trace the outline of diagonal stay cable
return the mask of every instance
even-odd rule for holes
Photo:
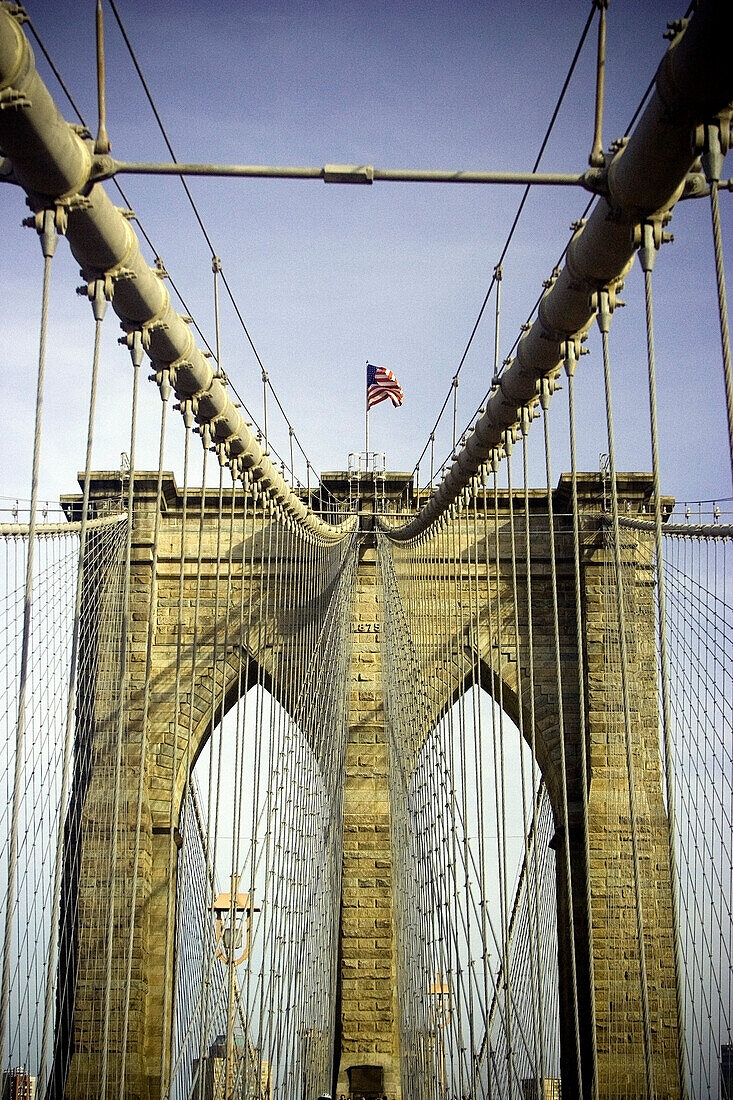
[[[655,74],[643,94],[638,105],[624,131],[624,133],[627,137],[635,124],[655,88],[657,77]],[[437,428],[450,398],[453,388],[453,381],[451,386],[437,419],[418,460],[413,469],[413,473],[417,471],[424,456],[434,437]],[[496,280],[494,279],[488,291],[480,313],[465,352],[464,357],[472,340],[490,294]],[[513,345],[503,363],[501,369],[496,373],[500,374],[513,353],[523,333],[523,329],[521,329],[515,340]],[[594,195],[589,201],[580,217],[579,221],[581,222],[585,219],[596,200]],[[584,29],[583,35],[574,59],[571,65],[574,65],[583,43],[585,37],[589,29],[589,22]],[[534,305],[530,313],[528,321],[534,316],[544,293],[544,289]],[[676,33],[675,24],[670,24],[668,33],[664,36],[673,40]],[[480,413],[481,407],[490,396],[491,389],[489,389],[482,400],[481,404],[473,416],[475,416]],[[689,18],[694,9],[694,3],[690,3],[685,13],[683,21]],[[450,455],[435,472],[436,477],[446,468]],[[555,266],[556,270],[564,260],[567,250],[567,245]],[[572,73],[572,68],[566,80],[566,84],[561,93],[562,97],[565,93],[566,87]],[[560,103],[559,101],[550,126],[553,124],[556,112],[559,108]],[[522,200],[522,204],[524,203],[526,196],[526,192]],[[497,266],[501,267],[501,259]],[[472,416],[468,422],[469,425],[473,417]],[[512,226],[512,233],[516,226]],[[502,259],[506,253],[502,252]],[[593,8],[598,6],[594,3]],[[532,185],[528,185],[527,190]],[[592,18],[592,12],[589,18]],[[540,162],[537,160],[536,165]]]
[[[88,129],[86,121],[77,103],[32,20],[28,17],[26,22],[53,75],[81,125]],[[173,278],[167,273],[167,278],[184,311],[191,319],[191,324],[214,359],[215,353]],[[120,28],[140,77],[173,160],[177,162],[151,94],[134,54],[132,46],[120,22]],[[310,469],[315,471],[268,377],[268,383],[274,399],[289,429],[289,434]],[[224,283],[236,314],[261,370],[265,373],[262,362],[231,289],[222,271]],[[215,255],[212,243],[185,180],[180,177],[213,257]],[[257,430],[261,432],[257,420],[230,379],[226,379],[242,408]],[[160,252],[140,221],[134,213],[138,229],[156,259],[160,258]],[[126,207],[132,212],[133,206],[127,194],[117,180],[113,179],[113,183]],[[332,494],[318,478],[322,493],[333,500]],[[285,462],[282,456],[271,446],[272,455],[281,462]],[[119,13],[115,10],[116,19],[120,20]]]
[[[482,319],[492,292],[499,278],[497,274],[507,254],[528,198],[532,184],[528,184],[525,188],[493,274],[454,376],[458,376],[464,364]],[[545,151],[593,20],[596,6],[593,2],[549,122],[532,169],[536,173]],[[427,450],[431,436],[435,431],[450,400],[453,389],[453,380],[427,441],[414,468],[416,471]]]
[[[121,17],[115,0],[109,0],[109,4],[132,61],[165,144],[174,163],[178,161],[161,116]],[[268,375],[224,271],[220,270],[221,278],[241,327],[263,375]],[[186,179],[181,174],[179,178],[213,259],[218,256],[213,243]],[[290,421],[268,377],[267,383],[289,429],[295,434]],[[237,398],[242,399],[229,379],[230,385]],[[330,492],[322,485],[325,492],[330,496]],[[299,443],[300,450],[305,455]]]

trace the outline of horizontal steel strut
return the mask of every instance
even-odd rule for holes
[[[114,309],[127,333],[141,332],[143,346],[161,380],[167,375],[180,402],[191,402],[196,419],[210,430],[212,444],[221,446],[235,475],[247,474],[296,520],[321,537],[339,540],[355,522],[353,518],[335,527],[323,521],[303,504],[274,466],[227,393],[223,382],[196,345],[187,322],[173,309],[167,287],[142,256],[136,234],[121,211],[115,207],[101,186],[93,182],[93,146],[63,119],[35,67],[33,52],[16,19],[0,4],[0,148],[11,163],[14,179],[26,190],[32,210],[62,207],[70,247],[88,283],[104,279]]]
[[[499,172],[454,170],[378,169],[371,165],[328,164],[321,167],[242,165],[221,165],[206,163],[165,162],[161,163],[119,161],[107,155],[94,158],[93,173],[96,180],[124,174],[220,177],[228,178],[307,179],[322,180],[327,183],[369,185],[375,182],[410,182],[433,183],[581,186],[590,191],[604,191],[604,170],[592,168],[580,173]]]
[[[370,185],[376,182],[483,185],[561,186],[580,187],[594,194],[607,194],[607,168],[590,168],[581,173],[553,173],[501,171],[397,169],[378,169],[371,165],[327,164],[322,167],[292,166],[232,165],[178,162],[132,162],[120,161],[107,155],[94,156],[90,178],[97,182],[123,174],[223,178],[307,180],[321,180],[327,184]],[[710,193],[703,172],[692,172],[686,178],[682,198],[701,197]],[[720,181],[719,188],[733,189],[733,180]],[[0,181],[3,177],[3,165],[0,159]]]

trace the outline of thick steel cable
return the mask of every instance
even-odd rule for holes
[[[259,656],[259,646],[252,644],[252,617],[255,585],[254,577],[255,548],[257,540],[257,513],[262,499],[256,480],[251,486],[251,529],[248,596],[247,629],[247,674],[246,690],[250,688],[249,680],[251,653],[253,649]],[[261,736],[255,735],[254,772],[252,787],[252,810],[250,838],[251,863],[249,893],[250,899],[254,898],[257,870],[255,854],[257,850],[259,827],[260,789],[262,777],[262,741]],[[253,988],[253,955],[251,951],[246,963],[245,1016],[249,1020],[251,1015],[250,1008],[255,992]],[[253,689],[255,694],[254,703],[256,725],[259,732],[261,711],[260,666],[258,659],[255,666],[256,679]],[[252,922],[253,944],[259,931],[259,922],[253,917]],[[260,569],[259,583],[261,592],[263,575]],[[244,569],[244,546],[243,548],[243,571]],[[258,622],[258,634],[260,629]]]
[[[474,601],[473,577],[477,578],[478,570],[477,519],[475,505],[475,481],[463,511],[468,573],[469,606],[467,611],[471,632],[476,621],[478,600]],[[469,991],[470,1023],[470,1041],[471,1061],[468,1089],[472,1088],[475,1075],[474,1057],[477,1044],[473,1009],[475,1000],[480,1000],[481,991],[475,972],[475,960],[472,953],[474,935],[471,934],[471,924],[469,920],[467,943],[469,972],[476,985],[476,997],[471,997]],[[464,711],[466,694],[471,702],[470,725],[475,734],[476,693],[479,687],[478,676],[478,645],[471,641],[471,666],[466,687],[462,699],[462,716]],[[468,725],[464,717],[460,743],[461,751],[462,804],[461,809],[463,820],[467,823],[469,816],[468,787]],[[463,834],[464,846],[464,889],[467,899],[472,896],[470,872],[470,840],[468,828],[464,828]],[[475,785],[472,791],[474,805],[477,809],[477,835],[481,827],[481,819],[478,812]],[[475,759],[472,767],[475,775]],[[472,528],[468,518],[474,522]],[[484,1030],[487,1023],[484,1017]]]
[[[261,1047],[265,1047],[270,1033],[265,1030],[265,995],[266,983],[264,971],[268,938],[271,934],[272,920],[270,909],[273,904],[272,892],[273,822],[273,805],[275,798],[272,779],[275,757],[275,708],[270,704],[267,727],[267,752],[270,775],[265,794],[265,812],[266,824],[264,838],[264,888],[261,919],[263,924],[262,960],[260,967],[258,1006],[258,1028]],[[268,562],[267,570],[261,569],[260,590],[261,594],[257,644],[258,662],[258,683],[260,694],[260,733],[262,729],[262,716],[266,686],[265,681],[265,671],[262,656],[268,637],[268,627],[267,616],[269,612],[272,577],[272,571],[268,566],[272,558],[273,538],[272,514],[275,503],[268,497],[263,499],[262,517],[261,558]]]
[[[223,631],[221,678],[221,701],[217,701],[217,669],[219,636],[222,632],[219,621],[223,519],[224,453],[221,445],[217,449],[219,460],[218,512],[216,526],[216,561],[214,585],[213,646],[211,661],[212,677],[210,720],[210,742],[209,795],[207,803],[208,824],[206,838],[206,856],[216,878],[219,829],[220,798],[223,755],[223,722],[227,683],[227,652],[231,603],[233,534],[235,495],[233,486],[230,505],[227,586]],[[217,363],[221,369],[221,341],[218,279],[221,269],[219,258],[214,255],[212,262],[215,333]],[[211,835],[211,787],[213,776],[214,738],[218,728],[217,768],[213,836],[213,849],[209,850]],[[229,1008],[233,1008],[233,998],[228,998],[225,1067],[225,1080],[229,1080],[231,1065]],[[234,929],[235,924],[236,892],[232,890],[230,898],[230,929]],[[210,997],[204,1003],[203,1036],[208,1033]],[[215,962],[214,954],[210,952],[204,986],[209,987],[211,980],[211,970]],[[232,954],[235,948],[233,943],[228,953]],[[227,966],[227,974],[231,983],[231,975]]]
[[[306,749],[292,715],[292,684],[288,682],[278,693],[277,707],[279,755],[282,763],[280,804],[277,823],[273,876],[279,883],[270,944],[271,952],[268,999],[269,1009],[277,1018],[271,1045],[271,1060],[277,1065],[288,1066],[282,1088],[288,1088],[287,1076],[295,1073],[294,1033],[302,1027],[303,1005],[302,988],[304,975],[301,968],[307,964],[307,917],[304,906],[299,911],[295,900],[298,888],[304,886],[301,867],[311,840],[302,824],[298,835],[293,838],[294,822],[298,810],[296,793],[305,791]],[[276,528],[274,609],[290,606],[284,565],[287,553],[288,531],[277,505],[273,516]],[[281,681],[285,672],[284,639],[273,641],[271,675],[274,683]],[[313,867],[313,876],[317,883],[320,868]],[[302,674],[296,661],[295,677]],[[305,1063],[300,1071],[306,1079]]]
[[[456,956],[456,983],[465,1000],[469,1027],[469,1051],[473,1053],[473,1015],[470,991],[470,970],[466,989],[464,984],[461,954],[459,913],[464,925],[463,929],[467,949],[470,944],[470,934],[468,922],[468,909],[469,893],[468,889],[469,867],[467,862],[468,848],[465,842],[459,851],[454,807],[451,826],[454,856],[453,887],[453,902],[455,914],[453,922]],[[450,750],[449,760],[455,774],[457,754],[462,786],[465,781],[465,767],[460,758],[464,736],[465,677],[463,667],[466,659],[462,656],[458,673],[461,695],[449,712]],[[454,567],[453,573],[454,595],[451,606],[455,607],[455,626],[460,631],[459,597],[463,594],[463,547],[461,538],[462,526],[460,518],[466,510],[466,499],[460,501],[459,511],[452,526]],[[463,1012],[456,1011],[457,1050],[465,1054],[466,1044],[463,1028]],[[465,819],[465,802],[458,800],[455,780],[451,782],[453,806],[458,801],[457,811],[462,819],[462,832],[465,840],[467,831]],[[465,897],[465,911],[459,909],[459,853],[464,863],[463,873],[466,884]],[[462,1095],[467,1090],[464,1081],[464,1058],[459,1059],[459,1076],[458,1087]],[[457,709],[458,721],[454,721]],[[458,741],[458,753],[455,746]]]
[[[174,686],[174,704],[172,728],[172,765],[170,790],[169,837],[166,880],[167,884],[165,930],[162,1034],[160,1074],[160,1097],[165,1095],[170,1076],[169,1064],[171,1049],[168,1036],[174,1017],[174,986],[172,974],[175,896],[174,885],[176,873],[175,812],[179,762],[178,758],[179,728],[181,705],[181,684],[183,653],[184,596],[187,556],[186,540],[187,536],[190,448],[192,413],[189,404],[182,409],[184,424],[184,443],[181,530],[179,548],[179,559]]]
[[[196,677],[198,669],[198,653],[200,621],[203,549],[206,513],[206,478],[210,439],[208,424],[203,424],[201,428],[203,445],[202,450],[201,490],[198,524],[193,625],[193,634],[190,652],[190,672],[188,698],[188,717],[186,741],[186,766],[185,773],[186,791],[192,791],[191,765],[194,748],[193,741],[195,729],[195,719]],[[185,888],[184,876],[180,875],[177,885],[178,893]],[[200,1075],[197,1096],[201,1100],[202,1079]],[[205,987],[202,979],[201,997],[205,996]],[[189,823],[187,818],[184,836],[184,844]],[[199,1061],[204,1056],[199,1048]],[[169,1082],[168,1095],[171,1091]]]
[[[85,557],[89,516],[89,501],[102,323],[106,304],[103,283],[95,283],[94,290],[95,329],[87,428],[87,434],[79,540],[79,549],[69,672],[69,678],[57,839],[53,879],[53,897],[51,907],[51,926],[56,927],[59,915],[64,842],[63,820],[67,802],[73,743],[74,717],[85,568]],[[56,962],[57,940],[53,935],[50,942],[46,973],[43,1032],[38,1078],[45,1090],[47,1052],[52,1023],[54,978]]]
[[[568,408],[571,469],[571,492],[573,535],[573,566],[575,602],[576,654],[578,677],[578,722],[582,825],[585,890],[585,902],[587,918],[586,933],[589,957],[591,961],[588,987],[590,1019],[589,1023],[591,1038],[591,1079],[589,1083],[592,1098],[598,1097],[598,1067],[596,1022],[593,913],[590,868],[590,830],[588,808],[589,786],[588,753],[586,719],[585,663],[583,649],[584,634],[582,613],[583,605],[581,581],[579,516],[577,472],[576,426],[574,392],[574,379],[576,359],[576,345],[569,340],[565,365],[568,382]]]
[[[470,588],[472,601],[471,619],[475,626],[475,638],[471,682],[473,709],[473,767],[475,778],[476,829],[478,873],[477,877],[480,902],[479,938],[481,949],[481,969],[483,1001],[485,1006],[489,1000],[489,968],[486,920],[486,906],[487,890],[486,883],[483,760],[483,725],[480,693],[482,689],[479,663],[480,657],[481,605],[479,586],[479,558],[478,554],[479,538],[478,491],[479,479],[475,478],[473,483],[470,501],[471,507],[474,554],[473,583]],[[484,1040],[488,1033],[488,1017],[484,1018]],[[474,1066],[472,1092],[476,1091],[476,1066]]]
[[[239,874],[242,810],[243,796],[245,736],[246,732],[247,696],[250,654],[249,647],[245,645],[245,575],[248,501],[250,489],[249,477],[243,473],[241,477],[242,489],[241,519],[242,557],[240,580],[237,676],[237,688],[235,718],[235,759],[233,833],[231,868],[231,875]],[[249,899],[250,910],[246,915],[246,934],[250,937],[253,898],[250,892]],[[244,1084],[245,1093],[248,1086],[249,1068],[245,1064]],[[241,986],[237,982],[237,995],[241,999]],[[233,968],[233,954],[227,965]]]
[[[81,521],[70,521],[61,523],[36,523],[35,528],[37,536],[64,536],[70,534],[79,534],[81,527]],[[127,512],[121,511],[88,520],[86,524],[87,532],[110,526],[115,526],[127,519]],[[10,524],[0,524],[0,538],[27,536],[29,532],[29,525],[22,523],[12,523]],[[722,530],[722,528],[714,527],[714,531]],[[689,533],[689,527],[684,529]]]
[[[455,1083],[456,1071],[459,1077],[459,1084],[453,1086],[462,1094],[461,1064],[460,1053],[465,1046],[460,1033],[462,1018],[460,1010],[460,996],[462,992],[456,897],[456,879],[458,859],[455,819],[451,813],[455,798],[454,772],[455,766],[454,703],[445,714],[443,727],[442,750],[446,758],[446,797],[443,806],[447,871],[446,879],[445,918],[448,934],[446,938],[447,976],[457,995],[454,1013],[454,1040],[449,1046],[451,1078]],[[448,629],[446,637],[446,648],[450,659],[455,665],[455,680],[460,681],[460,656],[451,653],[450,639],[459,627],[458,609],[456,605],[458,594],[457,564],[461,557],[456,548],[456,531],[461,502],[457,502],[450,523],[446,528],[448,561],[452,567],[449,576],[446,570],[446,606],[448,610]]]
[[[710,197],[717,293],[718,299],[720,332],[729,437],[731,471],[733,476],[733,367],[731,363],[731,353],[722,237],[719,204],[719,181],[713,178],[710,182]]]
[[[551,581],[553,636],[553,649],[557,698],[557,726],[559,746],[561,799],[563,838],[563,852],[565,863],[565,885],[568,901],[568,933],[572,989],[572,1004],[578,1097],[583,1095],[583,1076],[581,1052],[579,1011],[577,994],[578,976],[576,956],[573,884],[570,844],[570,828],[568,780],[566,758],[562,665],[560,642],[557,569],[549,423],[549,409],[550,387],[545,378],[540,397],[544,432],[549,549]]]
[[[535,688],[534,636],[533,623],[533,596],[528,459],[527,440],[531,411],[525,407],[521,420],[522,446],[522,479],[523,525],[527,619],[527,656],[529,689],[529,714],[531,762],[531,784],[533,792],[538,789]],[[535,845],[532,863],[532,880],[536,939],[539,946],[540,926],[539,922],[540,902],[539,872],[537,850]],[[540,1076],[544,1077],[546,1072],[545,1034],[544,988],[541,984],[539,1031]],[[532,829],[534,837],[538,835],[537,805],[533,799],[532,810]]]
[[[236,502],[236,478],[232,480],[228,533],[228,545],[224,626],[221,665],[221,698],[219,719],[220,735],[220,745],[223,749],[224,732],[223,727],[228,681],[230,641],[230,615],[232,608],[234,525]],[[227,1025],[227,1041],[225,1053],[225,1081],[229,1081],[230,1075],[234,1070],[234,1049],[235,987],[234,954],[236,947],[236,936],[238,880],[231,876],[230,881],[230,895],[229,918],[231,933],[231,942],[226,961],[227,1007],[226,1015]],[[232,822],[232,850],[234,850],[234,834],[235,816],[233,807]],[[237,746],[235,746],[234,782],[236,790]],[[217,293],[216,311],[218,316],[218,291]],[[217,635],[221,632],[217,623],[216,627]],[[220,470],[223,477],[224,465]]]
[[[662,503],[660,478],[658,416],[652,285],[652,272],[656,251],[653,238],[653,226],[646,225],[641,228],[644,236],[639,255],[644,278],[645,311],[653,489],[657,611],[662,711],[662,739],[664,751],[664,762],[671,897],[672,925],[678,1041],[677,1047],[679,1084],[682,1100],[687,1099],[686,1052],[684,1008],[679,913],[679,877],[676,846],[677,827],[676,820],[676,786],[672,747],[670,674],[667,641],[667,624],[665,574],[662,538]]]
[[[234,931],[238,919],[236,895],[239,891],[238,864],[241,795],[242,753],[242,740],[240,695],[241,689],[242,655],[240,644],[237,662],[237,691],[235,721],[234,765],[233,770],[232,847],[230,866],[230,891],[229,926]],[[236,998],[236,979],[234,958],[236,949],[236,937],[232,930],[230,947],[226,959],[227,1001],[227,1043],[225,1055],[225,1082],[229,1081],[234,1070],[232,1045]],[[231,598],[231,582],[233,571],[234,521],[236,509],[236,477],[233,475],[229,539],[228,581],[229,603]],[[239,635],[241,640],[241,606],[243,598],[243,575],[240,593]],[[223,668],[227,667],[226,653],[223,659]],[[249,922],[250,914],[246,913],[245,922]],[[227,652],[229,647],[227,630]]]
[[[636,802],[635,779],[631,735],[631,706],[629,686],[628,657],[620,540],[618,496],[616,473],[608,331],[610,326],[609,294],[602,290],[598,319],[602,337],[604,388],[605,393],[612,514],[612,535],[614,566],[614,578],[624,724],[624,734],[629,801],[629,808],[639,964],[642,1023],[646,1084],[649,1100],[654,1100],[656,1093],[654,1078],[653,1053],[644,932]]]
[[[497,724],[495,700],[496,674],[493,665],[493,658],[501,643],[494,629],[494,606],[491,594],[491,576],[489,568],[488,466],[486,466],[482,480],[482,494],[483,530],[487,571],[487,618],[491,684],[491,735],[494,795],[494,813],[496,833],[500,921],[500,933],[499,950],[502,956],[504,995],[501,999],[504,1015],[503,1026],[507,1047],[507,1069],[510,1093],[512,1089],[513,1076],[511,1067],[512,1039],[511,1008],[506,986],[507,904],[507,892],[504,880],[506,867],[502,855],[502,832],[500,816],[500,802],[499,771],[497,751]],[[497,592],[499,584],[498,552],[494,561]],[[499,996],[500,984],[498,976],[496,982],[497,997]]]
[[[524,716],[523,665],[520,640],[516,535],[514,509],[514,493],[512,481],[512,466],[513,440],[508,433],[505,443],[510,537],[513,620],[516,654],[517,702],[520,750],[525,740]],[[533,1055],[535,1074],[538,1084],[542,1075],[537,1071],[543,1060],[541,1053],[539,1016],[542,1001],[535,940],[530,931],[529,940],[531,979],[532,1018],[534,1050]],[[521,791],[525,873],[529,873],[530,859],[530,836],[528,828],[528,818],[525,767],[523,757],[520,762],[521,772]],[[535,689],[529,684],[530,693]]]
[[[134,484],[136,472],[136,457],[140,366],[143,357],[140,337],[132,346],[133,383],[132,388],[128,478],[127,524],[122,604],[120,658],[118,673],[118,717],[115,733],[114,783],[111,828],[110,880],[105,937],[105,983],[103,1003],[102,1058],[100,1084],[102,1095],[107,1096],[108,1073],[109,1031],[111,1007],[112,971],[116,892],[118,836],[122,750],[125,723],[128,713],[129,661],[127,647],[130,624],[131,563],[134,520]]]
[[[150,706],[150,687],[152,675],[156,586],[163,494],[163,477],[169,386],[165,383],[161,388],[161,411],[155,513],[153,528],[153,543],[147,614],[145,673],[140,738],[139,778],[137,788],[133,857],[131,876],[131,892],[129,912],[129,928],[125,962],[124,995],[122,1014],[122,1046],[120,1060],[118,1100],[124,1100],[125,1092],[134,947],[136,924],[136,908],[144,793],[144,784],[147,773],[148,726]]]
[[[282,849],[281,840],[285,817],[280,802],[285,783],[285,750],[284,712],[276,702],[273,694],[269,692],[268,721],[268,753],[270,769],[267,797],[267,823],[265,837],[265,892],[263,900],[263,913],[268,918],[263,943],[262,975],[260,986],[260,1021],[267,1019],[266,1031],[270,1060],[275,1063],[275,1046],[277,1037],[273,1025],[270,999],[276,997],[278,971],[278,933],[281,914],[281,888],[279,859]],[[273,569],[273,560],[277,562],[281,532],[275,501],[270,497],[267,502],[268,521],[267,527],[266,578],[264,604],[260,611],[263,624],[263,644],[259,650],[261,661],[265,647],[269,648],[272,655],[270,677],[275,671],[274,640],[274,624],[270,626],[270,617],[275,618],[278,601],[280,571]]]
[[[220,801],[223,733],[216,720],[217,706],[217,662],[218,658],[221,558],[223,518],[223,467],[220,463],[217,497],[217,508],[214,518],[216,535],[214,557],[212,635],[209,661],[211,685],[208,703],[208,744],[209,758],[206,805],[207,818],[204,839],[204,853],[206,864],[212,867],[209,904],[213,907],[216,891],[218,832]],[[202,986],[206,993],[201,1005],[200,1026],[200,1061],[205,1057],[205,1045],[210,1033],[212,1007],[211,990],[216,956],[212,946],[202,944]],[[204,1079],[200,1078],[199,1095],[203,1086]],[[215,757],[215,745],[219,748]],[[205,494],[205,483],[201,491]]]
[[[86,126],[85,120],[31,19],[27,18],[27,23],[60,87],[82,125]],[[205,335],[193,316],[192,312],[174,280],[169,273],[168,280],[178,298],[185,313],[192,318],[192,325],[209,351],[214,352]],[[258,362],[259,358],[231,289],[228,284],[223,271],[222,278],[238,318]],[[160,251],[153,242],[135,213],[135,219],[140,233],[147,243],[156,259],[160,257]],[[127,209],[132,210],[132,205],[117,178],[113,178],[112,182],[119,193]],[[236,389],[230,381],[232,390],[250,419],[257,427],[257,421]],[[291,425],[273,388],[273,396],[286,422]],[[295,441],[302,455],[306,460],[309,468],[311,468],[304,450],[296,434]],[[205,229],[202,225],[213,259],[216,255]],[[201,223],[189,191],[189,199],[197,215],[197,219]],[[331,495],[319,478],[322,490]],[[181,176],[181,181],[188,192],[186,182]],[[171,149],[171,155],[175,161],[175,156]],[[277,457],[277,452],[273,448],[273,453]],[[128,50],[133,48],[128,45]],[[155,107],[151,104],[155,112]]]
[[[511,976],[509,964],[509,899],[506,808],[507,798],[505,759],[504,698],[502,643],[501,556],[500,551],[498,498],[498,481],[496,467],[492,464],[493,529],[494,560],[496,591],[495,597],[496,629],[493,640],[496,663],[495,681],[498,685],[498,751],[499,771],[494,773],[497,801],[497,850],[499,859],[502,926],[502,939],[505,999],[508,1007],[511,1002]],[[509,1100],[513,1098],[514,1052],[512,1041],[512,1021],[511,1008],[507,1010],[507,1065],[509,1076]],[[501,804],[501,820],[499,823],[499,800]]]
[[[33,448],[28,543],[25,577],[25,591],[23,609],[23,626],[18,687],[18,705],[15,746],[15,757],[8,855],[8,874],[3,944],[2,973],[0,995],[0,1059],[4,1060],[9,1022],[10,972],[11,965],[10,954],[16,899],[18,836],[18,826],[22,796],[23,766],[26,723],[26,697],[29,666],[31,621],[33,594],[35,535],[43,412],[51,264],[57,241],[54,210],[47,210],[42,213],[41,240],[44,261]]]
[[[447,752],[445,742],[450,732],[451,707],[444,717],[440,733],[435,741],[439,761],[443,764],[444,797],[436,800],[439,811],[439,823],[443,831],[443,843],[440,848],[444,858],[442,873],[446,893],[441,908],[441,921],[438,931],[438,940],[442,955],[440,971],[450,980],[454,977],[454,949],[457,956],[456,922],[450,920],[448,892],[452,869],[455,865],[455,849],[451,847],[448,835],[449,827],[446,821],[453,792],[450,745]],[[446,666],[456,679],[458,672],[458,661],[451,648],[452,624],[454,612],[454,596],[451,590],[451,573],[455,576],[455,552],[452,552],[454,522],[458,507],[457,502],[451,511],[449,520],[444,527],[444,558],[442,607],[448,608],[447,629],[444,633],[444,645]],[[455,1039],[449,1046],[450,1069],[453,1076],[456,1045]],[[434,772],[437,777],[439,767],[435,767]]]

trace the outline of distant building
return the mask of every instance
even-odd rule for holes
[[[18,1067],[3,1073],[3,1100],[35,1100],[36,1090],[36,1077],[27,1073],[24,1067]]]
[[[227,1044],[225,1035],[217,1036],[210,1046],[208,1054],[197,1068],[195,1073],[203,1076],[202,1100],[261,1100],[270,1100],[272,1092],[268,1065],[266,1073],[262,1072],[267,1063],[262,1063],[262,1071],[255,1051],[241,1032],[235,1031],[233,1039],[233,1055],[227,1076]]]
[[[561,1083],[559,1078],[529,1078],[522,1081],[522,1090],[523,1100],[561,1100]]]
[[[720,1100],[733,1100],[733,1045],[724,1043],[721,1047],[720,1068]]]
[[[263,1059],[260,1063],[260,1100],[273,1100],[273,1084],[271,1071],[269,1062]]]

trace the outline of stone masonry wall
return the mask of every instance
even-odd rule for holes
[[[579,967],[578,986],[595,978],[601,1096],[639,1096],[641,1055],[631,864],[627,856],[629,824],[625,785],[623,722],[608,693],[618,692],[618,669],[608,665],[608,641],[616,627],[609,606],[605,553],[592,512],[598,509],[598,476],[585,475],[589,539],[583,554],[588,759],[590,775],[591,912],[585,911],[583,850],[577,822],[577,688],[573,685],[574,599],[570,561],[559,564],[565,718],[565,739],[569,770],[571,855]],[[386,743],[379,640],[383,623],[374,550],[362,544],[354,602],[344,817],[341,960],[341,997],[338,1093],[348,1092],[348,1068],[367,1065],[383,1068],[383,1093],[400,1100],[399,1056]],[[153,612],[156,625],[133,954],[132,1003],[126,1096],[155,1100],[171,1037],[161,1034],[161,1012],[170,995],[161,925],[167,893],[171,789],[181,794],[187,714],[194,714],[194,743],[204,737],[212,716],[212,699],[222,696],[221,665],[213,676],[206,659],[221,631],[215,615],[215,526],[206,525],[199,640],[205,673],[182,695],[180,715],[172,707],[171,677],[175,656],[175,615],[180,523],[174,485],[162,526]],[[633,745],[643,850],[641,872],[658,1097],[677,1098],[674,1070],[677,1039],[669,917],[669,876],[658,748],[652,575],[647,565],[636,571],[634,538],[624,550],[630,569]],[[124,852],[140,766],[141,709],[150,577],[152,516],[139,510],[133,561],[130,646],[131,704],[124,753],[120,844]],[[541,764],[553,798],[557,826],[557,725],[552,638],[549,624],[548,564],[541,539],[533,545],[533,591],[538,742],[545,744]],[[75,1010],[77,1066],[81,1076],[97,1075],[100,977],[93,960],[100,947],[82,916],[79,939],[82,956]],[[88,838],[79,886],[81,905],[98,901],[108,802],[103,767],[91,780],[84,825]],[[274,642],[281,644],[287,624],[274,617],[266,601],[258,609],[259,629],[250,637],[265,668]],[[238,545],[233,558],[233,602],[267,559]],[[641,510],[649,482],[641,475],[625,475],[619,491],[634,512]],[[567,992],[567,928],[563,918],[563,877],[560,873],[558,925],[562,1000]],[[505,706],[514,697],[521,651],[502,650]],[[479,636],[475,647],[489,686],[497,684],[496,653]],[[186,573],[186,631],[193,631],[194,574]],[[511,606],[510,571],[502,566],[498,583],[502,591],[502,616]],[[464,552],[440,561],[440,570],[461,571],[473,556]],[[573,1049],[566,1005],[562,1026],[565,1065]],[[452,610],[457,640],[465,627],[462,601]],[[230,639],[218,639],[224,653],[239,640],[238,623],[232,618]],[[585,921],[592,921],[595,950],[591,959],[582,931]],[[480,582],[478,598],[483,607],[491,601],[488,578]],[[121,914],[113,934],[120,947],[128,941]],[[567,1074],[562,1093],[573,1098],[572,1072]],[[226,662],[226,678],[236,687],[235,669]],[[119,898],[129,897],[130,885],[119,882]],[[526,623],[520,607],[520,639],[526,639]],[[91,838],[97,828],[101,846],[98,853]],[[430,595],[439,615],[441,596]],[[543,511],[538,496],[532,510]],[[192,544],[186,558],[196,559]]]
[[[377,593],[376,550],[364,549],[359,564],[352,627],[352,650],[349,719],[344,800],[344,842],[342,908],[341,1058],[337,1093],[348,1093],[348,1067],[368,1065],[383,1067],[383,1086],[386,1096],[400,1098],[398,1037],[392,899],[390,821],[387,779],[387,754],[379,645],[382,622]]]

